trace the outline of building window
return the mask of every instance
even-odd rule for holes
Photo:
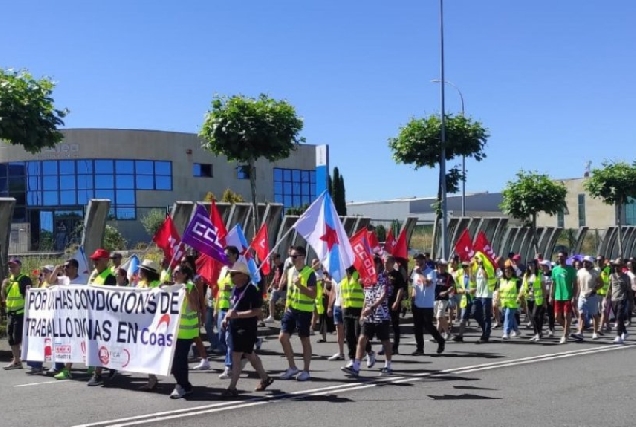
[[[237,179],[242,180],[246,180],[250,179],[250,174],[249,165],[241,165],[236,168],[237,172]]]
[[[172,162],[168,161],[93,159],[81,159],[79,160],[55,160],[16,162],[0,164],[0,195],[13,197],[17,200],[14,221],[25,216],[29,218],[40,218],[39,210],[49,211],[53,208],[62,207],[76,211],[93,198],[110,199],[113,207],[113,218],[120,220],[136,220],[136,190],[147,190],[172,191]],[[33,216],[30,211],[36,211]]]
[[[578,194],[578,223],[579,227],[584,227],[586,224],[585,198],[585,194]]]
[[[315,191],[316,187],[315,170],[304,170],[275,168],[273,172],[274,178],[274,202],[283,204],[285,209],[296,207],[301,207],[309,204],[315,200],[316,196]]]
[[[629,197],[627,203],[624,208],[625,209],[625,213],[624,217],[625,221],[625,225],[631,226],[636,225],[636,199]]]
[[[564,213],[562,212],[558,212],[557,215],[557,227],[562,228],[564,228]]]
[[[194,163],[193,166],[193,177],[212,178],[213,176],[213,168],[212,164],[204,164]]]

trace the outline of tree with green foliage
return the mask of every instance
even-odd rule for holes
[[[303,121],[297,114],[293,106],[284,100],[276,100],[262,94],[255,99],[239,95],[229,97],[215,96],[212,101],[211,108],[207,113],[199,135],[203,139],[202,147],[217,155],[224,155],[231,161],[237,162],[246,167],[250,181],[251,195],[254,212],[254,234],[260,225],[258,215],[256,195],[256,176],[255,163],[260,157],[272,162],[287,158],[297,145],[305,141],[299,135],[303,127]]]
[[[636,197],[636,161],[631,165],[625,162],[609,162],[607,161],[602,164],[602,168],[592,169],[589,176],[584,183],[584,188],[593,198],[600,199],[606,204],[614,206],[618,236],[619,254],[622,259],[624,254],[622,228],[622,217],[625,206],[633,202]]]
[[[299,207],[292,207],[288,208],[285,212],[285,215],[294,216],[300,216],[308,209],[309,205],[310,204],[305,204]]]
[[[441,115],[432,115],[426,118],[413,118],[404,126],[400,128],[397,137],[389,139],[388,144],[393,154],[393,158],[396,163],[411,165],[417,170],[423,167],[436,168],[440,166],[442,145],[441,136]],[[465,115],[450,115],[446,116],[445,135],[445,149],[446,161],[450,162],[461,157],[471,158],[479,162],[486,158],[485,148],[490,135],[487,129],[478,121],[473,120]],[[436,225],[442,217],[441,206],[441,197],[442,179],[445,179],[447,192],[451,194],[459,192],[461,183],[465,177],[459,165],[455,165],[446,171],[446,175],[442,177],[441,168],[439,173],[437,189],[437,201],[433,206],[436,211]],[[434,235],[433,242],[437,241]]]
[[[343,176],[340,173],[338,167],[334,167],[332,177],[331,174],[328,178],[328,190],[339,216],[346,216],[347,212],[346,203],[346,194]]]
[[[230,189],[226,189],[222,195],[221,202],[233,204],[240,203],[244,203],[245,201],[243,197],[239,194],[234,192]]]
[[[516,180],[507,183],[502,195],[503,201],[500,207],[504,213],[515,219],[523,221],[525,225],[531,227],[533,248],[538,254],[537,217],[541,211],[551,216],[567,211],[566,197],[567,189],[563,183],[553,181],[548,175],[535,172],[528,172],[521,170],[516,175]]]
[[[68,109],[56,109],[52,95],[56,84],[48,78],[35,79],[28,71],[17,71],[0,69],[0,141],[13,145],[21,145],[28,153],[37,153],[44,148],[51,148],[63,140],[63,134],[57,129],[64,124],[63,120],[68,113]]]
[[[376,237],[377,235],[378,242],[382,242],[386,241],[387,230],[386,229],[383,225],[379,225],[375,227]]]
[[[151,209],[141,218],[141,222],[145,230],[151,238],[153,237],[162,225],[166,219],[166,213],[165,209]]]

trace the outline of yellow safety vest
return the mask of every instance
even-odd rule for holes
[[[188,295],[192,290],[194,286],[192,282],[186,283],[186,295],[182,306],[177,339],[193,339],[198,337],[200,333],[199,328],[199,323],[198,312],[189,308]]]
[[[17,277],[12,275],[9,277],[10,283],[9,288],[7,292],[6,305],[6,309],[8,313],[15,314],[24,314],[25,304],[25,297],[20,292],[20,287],[19,283],[22,278],[27,276],[23,274],[19,274]]]
[[[321,280],[317,282],[317,289],[315,303],[316,310],[319,315],[321,315],[324,313],[323,292],[323,281]]]
[[[169,270],[163,270],[160,275],[160,281],[163,283],[167,283],[171,282],[171,275]]]
[[[364,304],[364,293],[362,287],[359,282],[359,276],[358,272],[354,272],[349,279],[348,277],[343,278],[340,283],[340,289],[343,308],[363,308]]]
[[[532,286],[533,295],[531,299],[529,295],[530,291],[530,287],[528,283],[528,276],[524,275],[522,285],[522,291],[525,296],[527,300],[534,300],[536,305],[542,305],[544,301],[543,290],[541,280],[541,275],[535,274],[535,279]]]
[[[104,285],[106,280],[109,276],[113,276],[112,272],[110,268],[106,268],[102,273],[97,273],[96,269],[89,280],[89,284],[94,285]]]
[[[466,273],[462,274],[458,274],[456,281],[458,283],[463,287],[465,291],[472,289],[476,289],[476,281],[469,279],[468,288],[467,290],[465,284],[465,280]],[[472,300],[475,296],[465,293],[461,295],[460,308],[466,308],[469,300]]]
[[[603,284],[603,287],[597,291],[597,294],[601,296],[605,296],[609,290],[610,278],[609,270],[605,268],[603,268],[600,272],[600,276],[602,280]]]
[[[508,280],[502,278],[500,284],[499,293],[499,297],[501,301],[501,306],[504,308],[517,309],[518,305],[517,301],[518,295],[517,284],[516,280]]]
[[[297,285],[293,284],[293,275],[295,268],[293,267],[288,270],[287,291],[287,307],[304,312],[314,312],[315,300],[301,293]],[[299,273],[300,285],[306,287],[310,275],[315,271],[306,265]]]
[[[231,305],[230,306],[231,293],[232,293],[231,289],[232,283],[230,274],[228,273],[229,269],[227,269],[225,275],[219,278],[217,282],[219,290],[218,291],[216,305],[217,303],[217,310],[229,310]],[[230,290],[225,290],[225,286],[230,286]]]
[[[155,288],[160,286],[161,285],[161,281],[157,280],[154,281],[149,283],[145,280],[140,280],[137,286],[139,288]]]

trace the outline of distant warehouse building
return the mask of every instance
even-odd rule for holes
[[[347,215],[358,215],[370,217],[375,224],[385,223],[395,220],[401,221],[408,216],[414,216],[419,218],[418,225],[434,224],[435,212],[434,206],[437,197],[426,197],[422,198],[414,197],[380,201],[352,202],[347,203]],[[466,216],[477,217],[499,217],[504,216],[499,207],[502,202],[502,193],[466,193]],[[447,205],[450,217],[460,217],[462,212],[462,195],[448,195],[447,200]]]
[[[118,228],[130,244],[151,240],[140,221],[150,209],[166,210],[177,200],[203,201],[208,191],[220,198],[225,189],[229,189],[250,200],[249,176],[241,165],[229,161],[223,156],[216,156],[202,148],[200,138],[194,133],[114,129],[64,129],[64,141],[55,147],[35,154],[27,153],[22,147],[0,143],[0,197],[12,197],[17,200],[12,220],[11,252],[24,252],[32,250],[62,250],[72,237],[72,233],[83,220],[86,204],[92,198],[112,200],[109,223]],[[327,187],[328,171],[328,146],[301,144],[288,158],[272,163],[262,159],[256,161],[257,201],[282,203],[286,208],[302,206],[312,202]]]

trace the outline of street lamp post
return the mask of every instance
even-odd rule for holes
[[[447,191],[446,182],[446,129],[445,106],[445,84],[440,84],[441,104],[441,133],[440,176],[441,204],[440,208],[442,213],[441,236],[442,244],[442,257],[447,260],[450,253],[448,230]],[[439,0],[440,41],[440,79],[443,83],[445,80],[444,47],[444,30],[443,7],[443,0]]]
[[[462,193],[461,204],[462,216],[465,217],[466,215],[466,157],[462,155]],[[465,116],[465,106],[464,99],[463,95],[461,91],[456,85],[449,81],[445,79],[444,83],[449,85],[454,88],[457,92],[460,98],[461,104],[461,112],[462,116]],[[435,79],[430,81],[433,83],[440,83],[443,81],[439,79]]]

